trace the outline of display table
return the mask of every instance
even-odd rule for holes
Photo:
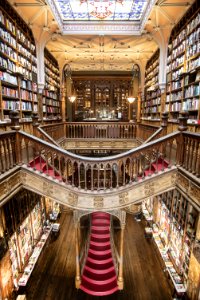
[[[169,274],[171,280],[174,286],[176,294],[179,296],[183,295],[186,291],[186,289],[182,282],[182,281],[181,277],[177,274],[176,270],[172,267],[168,268],[167,269],[167,270]]]
[[[26,266],[22,275],[18,282],[18,286],[26,286],[29,279],[37,261],[46,242],[49,236],[52,229],[52,227],[50,226],[45,228],[40,240],[36,245],[31,256],[30,257],[27,266]]]

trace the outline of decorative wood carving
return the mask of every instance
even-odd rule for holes
[[[200,187],[199,187],[191,182],[189,192],[189,194],[191,197],[192,198],[199,204],[200,204]]]
[[[128,192],[124,192],[126,193],[119,194],[119,204],[122,205],[127,204],[129,201]]]
[[[16,172],[16,173],[11,176],[0,183],[0,202],[2,199],[6,199],[12,193],[20,186],[22,182],[21,177],[21,175],[19,171]]]
[[[54,189],[53,184],[51,184],[47,182],[43,182],[43,192],[48,196],[49,196],[53,195],[54,191]]]
[[[181,174],[179,173],[177,177],[177,185],[180,185],[186,192],[189,188],[189,179],[188,179]]]
[[[103,208],[104,206],[104,198],[100,196],[96,196],[98,197],[94,197],[94,207],[97,208]]]
[[[150,196],[154,194],[155,193],[154,182],[149,182],[151,183],[145,184],[144,188],[145,192],[145,196]]]
[[[70,206],[77,206],[78,202],[78,196],[77,195],[73,193],[69,193],[69,194],[67,199]]]

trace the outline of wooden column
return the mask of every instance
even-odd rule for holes
[[[79,252],[79,223],[76,223],[75,228],[76,226],[75,230],[75,234],[76,236],[75,235],[76,251],[76,275],[75,282],[75,286],[78,290],[80,287],[81,282],[80,271],[80,266],[79,255],[80,257]]]
[[[119,268],[118,275],[118,279],[117,281],[119,290],[122,290],[123,288],[124,283],[123,276],[123,250],[124,240],[124,236],[125,224],[121,224],[121,228],[120,245],[120,249],[119,253],[120,255]]]

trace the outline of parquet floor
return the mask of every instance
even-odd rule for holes
[[[153,242],[145,239],[142,224],[135,221],[132,215],[127,215],[127,223],[125,233],[124,258],[124,290],[116,293],[110,296],[102,297],[94,297],[86,294],[80,290],[76,290],[74,285],[75,279],[75,239],[73,218],[71,212],[65,212],[61,214],[60,222],[61,224],[61,232],[57,239],[50,238],[42,253],[34,270],[25,291],[28,300],[100,300],[98,299],[107,300],[168,300],[172,299],[170,289],[164,273],[161,268],[159,260],[154,249]]]

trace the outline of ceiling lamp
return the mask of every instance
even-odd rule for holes
[[[135,97],[131,96],[130,95],[127,99],[130,104],[131,104],[137,99]]]
[[[76,99],[76,96],[75,95],[71,95],[70,97],[69,95],[69,99],[72,104]]]
[[[127,99],[130,105],[131,104],[137,99],[135,98],[137,97],[133,96],[137,94],[137,91],[134,91],[134,78],[138,78],[139,81],[140,73],[140,69],[138,65],[136,64],[134,64],[132,70],[131,88],[131,92],[129,96],[128,95]]]

